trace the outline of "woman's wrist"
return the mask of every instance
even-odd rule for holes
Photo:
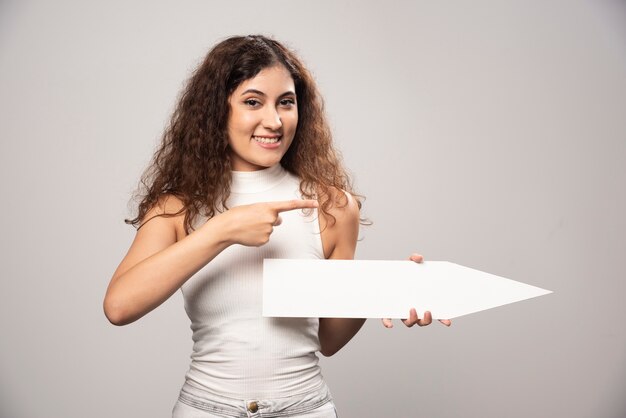
[[[203,230],[203,235],[210,237],[209,242],[212,241],[216,245],[220,247],[226,248],[236,243],[236,242],[233,238],[234,235],[232,230],[230,217],[227,211],[210,218],[199,230]]]

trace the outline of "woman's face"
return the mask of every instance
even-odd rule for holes
[[[288,149],[295,135],[298,119],[298,114],[294,82],[288,70],[282,64],[261,70],[256,76],[241,83],[231,95],[229,99],[230,109],[228,121],[228,140],[230,148],[231,166],[233,171],[254,171],[273,166],[279,162]]]

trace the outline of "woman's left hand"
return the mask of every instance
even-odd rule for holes
[[[415,308],[411,308],[408,319],[402,319],[402,321],[407,327],[411,327],[416,324],[420,327],[430,325],[432,322],[432,316],[429,310],[425,312],[423,318],[419,318],[419,317]],[[419,263],[423,262],[423,256],[419,254],[413,253],[409,258],[409,260]],[[392,320],[388,318],[384,318],[382,321],[383,325],[387,328],[392,328],[393,326]],[[441,319],[437,320],[444,325],[449,327],[453,323],[448,319]]]

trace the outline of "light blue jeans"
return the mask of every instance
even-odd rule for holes
[[[180,392],[178,400],[173,409],[172,418],[259,418],[282,417],[323,418],[338,418],[330,392],[325,384],[321,388],[311,392],[289,397],[266,399],[237,399],[219,396],[203,391],[185,383]]]

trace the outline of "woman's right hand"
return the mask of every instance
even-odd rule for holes
[[[318,202],[314,200],[294,199],[294,200],[258,203],[233,207],[217,217],[221,217],[225,227],[224,235],[227,239],[229,244],[239,244],[247,246],[262,246],[268,242],[275,226],[279,226],[282,221],[280,214],[282,212],[300,209],[308,209],[318,207]]]

